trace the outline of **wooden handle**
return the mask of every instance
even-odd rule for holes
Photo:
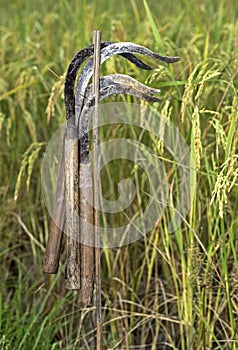
[[[45,254],[44,254],[42,270],[46,273],[53,274],[57,273],[59,264],[59,260],[62,238],[62,231],[64,227],[65,219],[65,182],[64,159],[64,150],[63,150],[60,162],[57,182],[53,208],[52,217],[50,221],[48,242],[47,242]]]
[[[77,129],[74,127],[68,127],[65,142],[65,188],[66,198],[65,202],[66,210],[66,227],[65,232],[67,235],[67,243],[66,247],[67,251],[66,280],[66,289],[72,290],[80,288],[80,255],[79,232],[79,199],[78,156],[78,148]]]
[[[93,201],[93,196],[92,177],[91,166],[88,162],[87,164],[80,164],[80,209],[81,225],[80,229],[81,235],[81,287],[79,291],[78,298],[78,303],[83,306],[91,305],[92,301],[94,282],[94,271],[95,267],[94,252],[95,251],[94,244],[93,217],[93,209],[92,205]],[[86,225],[91,224],[92,226]]]

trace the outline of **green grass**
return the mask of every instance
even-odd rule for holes
[[[8,1],[2,0],[0,6],[2,17],[0,32],[0,208],[0,259],[1,273],[0,296],[0,349],[93,349],[95,336],[95,308],[80,310],[76,302],[78,296],[73,292],[67,293],[64,289],[64,258],[58,276],[45,276],[41,271],[41,261],[48,233],[49,216],[44,204],[40,182],[40,167],[47,142],[64,120],[63,83],[67,66],[75,53],[92,41],[92,29],[103,30],[103,40],[132,41],[168,55],[180,55],[181,61],[169,67],[165,65],[149,73],[140,71],[120,58],[111,59],[103,66],[103,74],[119,72],[129,74],[140,81],[161,89],[161,102],[157,106],[177,127],[191,149],[191,165],[197,169],[192,173],[195,190],[190,211],[179,228],[172,234],[167,231],[171,212],[166,211],[154,229],[141,240],[120,249],[104,249],[102,257],[103,341],[105,349],[232,349],[238,349],[238,238],[238,185],[237,180],[238,124],[237,72],[238,60],[238,4],[234,1],[196,1],[192,3],[186,0],[178,2],[135,0],[117,2],[101,0],[96,4],[85,1]],[[148,180],[133,164],[115,163],[105,171],[103,187],[107,199],[117,199],[117,180],[130,176],[138,190],[134,209],[126,214],[133,215],[146,205]],[[167,152],[161,153],[157,139],[149,133],[143,134],[138,129],[128,130],[123,126],[112,126],[101,131],[101,140],[118,137],[140,138],[165,161],[170,190],[176,195],[179,186],[176,166]],[[114,217],[114,226],[122,222],[123,214]],[[130,101],[130,98],[118,97],[109,101]],[[104,214],[102,222],[113,219]],[[155,67],[157,63],[147,60]]]

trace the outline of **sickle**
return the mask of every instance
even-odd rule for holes
[[[94,54],[94,49],[93,45],[91,45],[79,51],[73,58],[69,66],[66,74],[65,85],[65,98],[66,118],[69,119],[74,117],[74,89],[76,77],[79,69],[83,62]],[[132,63],[139,68],[146,70],[152,70],[152,68],[144,63],[137,57],[130,53],[122,53],[120,55],[128,60]],[[101,42],[101,49],[104,48],[113,43],[109,42]]]
[[[178,57],[173,57],[163,56],[148,49],[143,46],[139,45],[129,42],[123,42],[121,43],[117,43],[111,44],[104,48],[101,52],[101,64],[111,57],[118,54],[126,54],[130,53],[143,55],[147,57],[156,59],[163,62],[169,63],[173,63],[178,61],[181,59]],[[79,122],[80,114],[83,107],[84,99],[85,92],[90,79],[93,74],[93,59],[90,59],[88,63],[85,66],[78,80],[76,90],[76,94],[78,94],[78,98],[77,105],[75,108],[75,125],[77,126]]]
[[[86,92],[86,87],[92,75],[93,60],[91,60],[86,64],[78,81],[76,92],[77,92],[77,105],[75,108],[74,88],[76,76],[80,65],[89,57],[93,54],[93,46],[89,46],[81,51],[74,57],[69,66],[66,77],[65,86],[65,96],[66,118],[70,120],[71,125],[78,125],[79,121],[81,122],[80,113],[83,107],[84,95],[90,100],[90,96]],[[49,273],[56,273],[58,269],[60,249],[62,236],[62,231],[65,220],[65,190],[64,167],[64,151],[60,163],[53,210],[53,218],[50,222],[49,236],[44,257],[43,266],[43,271]],[[133,53],[140,54],[169,63],[177,62],[180,57],[172,57],[162,56],[149,50],[142,46],[131,43],[123,43],[113,44],[107,42],[102,43],[101,64],[107,59],[114,55],[119,54],[126,58],[140,68],[150,70],[151,68],[138,59]],[[120,93],[127,90],[128,93],[133,90],[134,97],[141,93],[140,98],[159,100],[154,97],[146,95],[145,90],[138,90],[131,87],[121,85],[123,80],[122,75],[117,78],[111,76],[102,81],[103,87],[102,92],[102,99],[113,94]],[[110,78],[112,83],[109,88],[105,85],[109,80]],[[90,104],[86,106],[84,112],[85,114]],[[147,94],[153,94],[152,89],[148,88],[151,92]],[[93,98],[91,98],[91,104],[93,104]]]
[[[62,157],[60,161],[56,190],[55,194],[52,219],[50,221],[49,236],[44,257],[43,266],[43,271],[47,273],[58,273],[59,257],[61,247],[62,233],[65,221],[65,193],[64,152],[62,152]],[[134,79],[125,75],[119,74],[117,75],[110,75],[100,79],[101,83],[100,96],[100,101],[109,96],[117,94],[130,94],[150,102],[156,102],[160,100],[152,95],[159,92],[159,90],[148,87],[138,82]],[[87,163],[88,153],[88,138],[87,134],[90,111],[94,104],[94,96],[92,93],[92,88],[90,85],[86,91],[85,100],[87,101],[84,107],[80,120],[81,134],[85,131],[85,134],[80,141],[80,156],[82,163],[84,159]],[[76,103],[78,98],[76,93]],[[70,283],[68,283],[68,288],[70,288]],[[71,274],[69,271],[69,280]]]

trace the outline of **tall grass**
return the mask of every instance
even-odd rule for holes
[[[75,5],[73,1],[43,2],[35,0],[33,4],[28,1],[1,1],[0,10],[2,15],[0,55],[0,162],[1,234],[0,349],[93,349],[95,336],[95,307],[80,310],[76,302],[77,297],[74,292],[65,293],[62,263],[58,276],[45,276],[41,271],[41,260],[48,233],[48,215],[43,201],[40,183],[40,166],[47,142],[64,120],[63,89],[64,76],[68,64],[75,52],[91,42],[92,29],[103,29],[103,40],[122,41],[133,41],[169,55],[180,55],[181,61],[173,66],[162,66],[150,73],[140,71],[118,57],[108,61],[103,68],[103,73],[116,72],[125,73],[162,90],[159,110],[177,126],[191,149],[191,164],[195,165],[192,179],[195,189],[190,212],[173,234],[168,232],[169,213],[163,216],[151,233],[131,245],[118,249],[104,249],[102,257],[102,281],[104,349],[238,349],[238,264],[237,260],[238,198],[237,176],[238,124],[237,74],[238,54],[238,4],[203,0],[191,3],[186,0],[177,3],[133,0],[120,2],[110,1],[88,2],[81,0]],[[143,174],[134,165],[117,162],[107,168],[102,185],[107,199],[114,199],[117,195],[116,181],[129,176],[138,188],[136,213],[145,205],[148,182]],[[130,130],[120,126],[112,126],[107,130],[101,130],[101,140],[113,137],[141,138],[162,158],[169,161],[169,155],[158,146],[158,140],[148,133],[142,135],[140,129]],[[179,185],[174,162],[167,169],[171,192]],[[101,219],[105,223],[108,218],[104,215]]]

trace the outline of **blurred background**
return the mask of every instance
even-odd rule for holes
[[[64,251],[59,273],[50,277],[41,272],[42,259],[48,235],[49,216],[43,200],[41,185],[41,164],[47,143],[65,119],[63,88],[67,67],[75,53],[92,42],[92,30],[101,29],[104,41],[131,41],[163,54],[182,57],[179,62],[171,66],[144,59],[156,69],[149,72],[140,70],[120,57],[112,58],[102,66],[102,75],[113,73],[127,74],[152,87],[161,89],[161,101],[155,107],[176,125],[191,149],[191,155],[196,166],[192,181],[196,188],[189,213],[179,228],[172,234],[168,233],[166,215],[160,218],[155,228],[144,238],[128,246],[118,249],[103,249],[102,258],[103,349],[238,349],[238,271],[237,258],[238,198],[237,169],[238,147],[237,109],[238,35],[238,3],[232,0],[172,1],[132,0],[66,1],[0,1],[0,200],[0,349],[95,349],[95,306],[81,310],[77,304],[77,293],[64,291]],[[134,212],[141,209],[145,200],[143,190],[148,184],[143,174],[136,171],[133,163],[123,163],[110,164],[102,183],[105,197],[109,200],[117,197],[118,176],[131,177],[139,190],[138,207],[133,208]],[[100,140],[125,136],[140,137],[140,130],[133,132],[119,126],[100,130]],[[158,141],[148,133],[143,139],[159,157],[170,158],[158,145]],[[176,163],[167,168],[171,191],[177,186]],[[108,101],[139,101],[125,96],[111,97]],[[120,216],[115,216],[115,225],[121,220]],[[105,223],[106,217],[100,217]]]

